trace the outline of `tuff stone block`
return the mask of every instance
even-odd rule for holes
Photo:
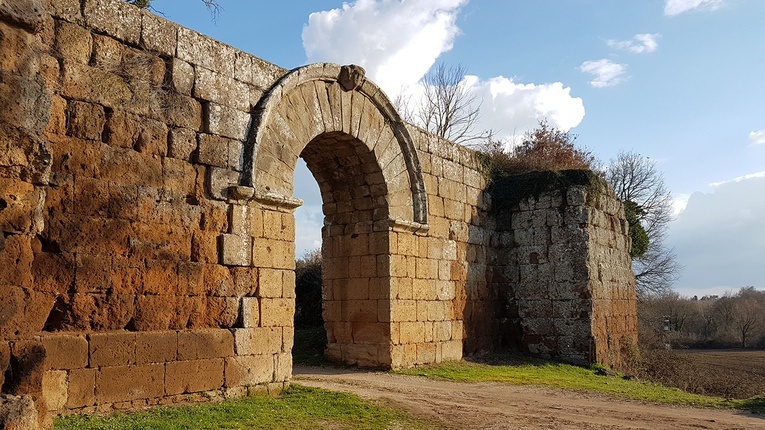
[[[272,382],[274,375],[274,356],[271,354],[259,354],[257,355],[250,355],[230,357],[225,359],[225,387],[249,386]]]
[[[178,333],[175,331],[156,331],[152,332],[136,332],[136,363],[139,365],[153,363],[171,362],[176,360],[178,352]]]
[[[74,335],[62,333],[48,334],[41,337],[41,341],[47,352],[47,363],[50,369],[57,370],[68,370],[88,367],[89,356],[89,346],[87,338],[82,335]]]
[[[95,396],[96,376],[98,369],[85,368],[87,369],[74,369],[69,371],[68,380],[68,393],[66,405],[67,408],[79,408],[94,405],[96,400]]]
[[[178,360],[192,360],[228,357],[234,355],[234,339],[232,334],[229,330],[221,329],[204,329],[200,330],[182,331],[178,333]]]
[[[95,398],[97,403],[114,403],[163,397],[164,393],[164,384],[165,368],[164,364],[148,364],[137,366],[125,366],[103,367],[97,372],[95,387]]]
[[[166,366],[165,385],[165,394],[170,395],[199,392],[213,390],[223,386],[224,380],[224,358],[218,358],[212,359],[168,362]]]
[[[135,364],[136,340],[136,334],[133,332],[108,332],[106,333],[95,333],[88,335],[90,355],[90,367],[117,366],[125,366]]]
[[[277,327],[261,327],[259,328],[252,328],[234,329],[235,351],[237,355],[250,355],[282,352],[283,348],[282,334],[282,329]]]

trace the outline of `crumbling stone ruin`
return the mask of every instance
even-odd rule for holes
[[[585,172],[533,174],[504,187],[490,182],[480,156],[468,149],[439,139],[403,122],[384,93],[356,66],[315,64],[288,71],[118,0],[0,0],[0,361],[0,422],[8,428],[22,428],[31,406],[48,426],[50,413],[99,411],[164,404],[199,396],[235,396],[282,390],[292,374],[295,246],[293,180],[296,159],[302,156],[318,182],[323,200],[323,311],[328,340],[327,357],[336,362],[365,367],[398,368],[449,360],[502,346],[575,362],[620,366],[636,336],[635,294],[623,208],[603,181]]]

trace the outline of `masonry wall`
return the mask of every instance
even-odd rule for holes
[[[216,390],[221,394],[247,394],[247,390],[278,389],[291,377],[292,317],[294,310],[294,219],[290,208],[238,200],[221,191],[240,180],[243,144],[254,104],[285,70],[119,1],[52,1],[3,2],[0,12],[1,86],[0,173],[0,363],[3,393],[31,394],[45,399],[49,410],[125,407],[175,401],[182,394]],[[37,361],[48,355],[42,375],[29,379],[25,367],[40,369]]]
[[[295,159],[303,157],[319,183],[324,203],[324,310],[328,339],[327,357],[340,363],[370,367],[404,367],[439,362],[504,346],[575,361],[620,365],[623,346],[635,340],[635,302],[623,211],[614,196],[591,181],[560,185],[540,195],[524,184],[509,188],[526,197],[507,205],[476,153],[401,123],[387,98],[356,69],[320,64],[290,72],[117,0],[27,0],[0,3],[0,170],[0,385],[3,393],[33,395],[41,412],[92,411],[170,403],[184,399],[279,391],[291,379],[294,305],[295,208],[302,203],[291,196]],[[261,141],[251,138],[269,104],[283,96]],[[351,69],[351,84],[340,78]]]
[[[637,317],[634,278],[630,267],[628,227],[621,204],[605,181],[589,172],[579,171],[533,172],[518,176],[498,179],[492,186],[496,227],[496,239],[491,249],[489,277],[492,288],[497,290],[501,303],[495,316],[501,328],[498,338],[504,346],[580,364],[599,363],[616,368],[623,368],[637,342]]]

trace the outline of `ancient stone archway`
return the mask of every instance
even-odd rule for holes
[[[323,311],[328,337],[327,355],[335,361],[368,366],[391,366],[390,233],[398,230],[413,231],[426,229],[427,206],[422,175],[412,140],[391,103],[380,89],[364,78],[364,70],[357,66],[339,66],[331,64],[315,64],[293,70],[274,85],[256,108],[256,120],[245,149],[245,183],[254,188],[255,199],[271,203],[274,208],[295,206],[300,203],[292,199],[294,170],[298,157],[303,157],[321,189],[325,219],[322,251],[324,262]]]

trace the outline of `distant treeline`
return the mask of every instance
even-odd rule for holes
[[[644,347],[700,348],[765,347],[765,291],[757,290],[753,287],[743,287],[736,294],[728,293],[722,296],[684,297],[675,292],[650,297],[639,302],[638,307],[640,330],[640,340]]]

